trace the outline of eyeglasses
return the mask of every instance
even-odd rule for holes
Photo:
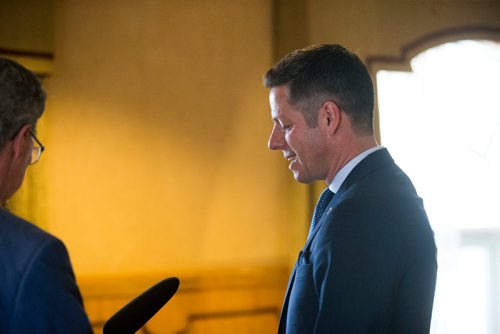
[[[44,145],[39,141],[32,130],[29,130],[29,132],[34,141],[33,149],[32,151],[30,163],[31,165],[36,163],[40,158],[42,153],[45,149]]]

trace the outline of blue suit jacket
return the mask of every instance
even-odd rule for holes
[[[422,202],[409,179],[400,168],[396,166],[386,149],[381,149],[368,156],[354,168],[330,203],[313,234],[300,254],[290,279],[280,320],[279,333],[342,333],[429,333],[437,268],[435,241]]]
[[[0,210],[0,333],[4,334],[11,333],[92,333],[88,319],[84,310],[80,293],[76,284],[70,261],[65,246],[61,241],[31,224],[3,210]]]

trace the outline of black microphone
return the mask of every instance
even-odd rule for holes
[[[163,280],[154,285],[131,301],[117,312],[105,322],[103,329],[103,334],[114,334],[118,333],[122,334],[135,333],[169,301],[176,292],[180,283],[178,277],[171,277]]]

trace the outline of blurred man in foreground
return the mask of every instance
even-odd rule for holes
[[[5,208],[5,203],[21,186],[27,167],[38,161],[44,148],[36,136],[36,124],[45,107],[45,94],[37,77],[32,73],[13,61],[0,58],[0,239],[0,334],[38,333],[88,333],[92,332],[75,279],[66,248],[61,241],[28,222],[8,212]]]

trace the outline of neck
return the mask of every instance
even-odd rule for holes
[[[369,136],[365,136],[353,138],[349,138],[343,142],[339,142],[334,149],[334,156],[332,160],[331,168],[325,180],[328,185],[332,182],[335,176],[338,172],[341,169],[350,161],[363,152],[378,145],[374,135]]]

